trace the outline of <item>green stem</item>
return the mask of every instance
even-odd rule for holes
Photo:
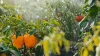
[[[24,56],[25,56],[26,51],[26,47],[24,45]]]
[[[89,12],[88,15],[83,18],[79,24],[80,25],[85,21],[87,20],[90,14]]]

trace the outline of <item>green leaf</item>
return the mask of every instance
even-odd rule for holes
[[[89,0],[85,0],[84,4],[85,2],[85,5],[88,1]]]
[[[2,50],[0,50],[0,52],[5,52],[10,53],[10,52],[14,54],[16,56],[21,56],[21,55],[17,49],[16,47],[12,46],[10,48],[6,45],[4,44],[0,44],[0,48],[2,48]]]
[[[6,37],[7,37],[11,34],[11,30],[7,30],[5,33]]]
[[[88,15],[83,18],[79,24],[80,25],[81,25],[88,20],[88,18],[90,14],[88,12]]]
[[[59,22],[55,21],[57,20],[52,20],[52,24],[59,26],[60,26]]]
[[[20,34],[20,31],[17,31],[16,34],[16,39],[19,35],[20,37],[21,32]]]
[[[95,5],[96,0],[92,0],[91,4],[89,5],[91,6]]]
[[[31,35],[35,33],[36,31],[36,29],[34,29],[30,31],[29,34]]]
[[[12,46],[10,48],[10,52],[11,52],[16,56],[21,56],[20,52],[18,51],[16,47]]]
[[[3,29],[3,33],[4,32],[10,29],[10,26],[7,26],[7,27]]]
[[[88,21],[83,22],[81,25],[80,23],[80,28],[82,32],[83,32],[86,27],[87,27]]]
[[[94,5],[94,6],[91,7],[89,11],[89,13],[91,17],[91,18],[95,18],[98,12],[98,7]]]
[[[86,8],[90,5],[87,4],[82,8]]]
[[[13,41],[9,38],[5,38],[10,42],[11,42]]]
[[[0,48],[4,49],[2,50],[7,50],[8,48],[6,44],[0,44]]]
[[[2,39],[5,43],[9,43],[13,41],[12,40],[8,38],[2,38]]]
[[[35,50],[35,55],[38,56],[42,56],[43,54],[43,48],[41,46],[37,46]]]

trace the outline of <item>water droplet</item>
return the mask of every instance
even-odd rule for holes
[[[10,26],[7,27],[10,28]]]
[[[40,10],[43,10],[43,8],[40,8]]]
[[[0,3],[3,4],[3,0],[1,0]]]
[[[26,0],[27,3],[29,0]]]
[[[39,2],[39,0],[36,1]]]
[[[18,7],[21,7],[21,5],[18,5]]]
[[[55,12],[55,9],[54,10]]]
[[[79,39],[78,41],[80,41]]]
[[[47,18],[47,16],[44,17]]]
[[[64,3],[64,0],[61,1]]]
[[[32,55],[35,55],[35,53],[32,53]]]
[[[36,17],[39,18],[39,15]]]

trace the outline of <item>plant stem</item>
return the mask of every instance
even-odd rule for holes
[[[26,52],[26,48],[24,44],[24,56],[26,56],[25,54]]]

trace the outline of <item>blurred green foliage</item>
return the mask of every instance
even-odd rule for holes
[[[82,6],[81,8],[78,4],[71,3],[73,2],[68,0],[64,0],[62,1],[63,0],[59,0],[55,2],[49,4],[48,2],[47,5],[47,10],[51,12],[49,13],[48,17],[53,17],[57,20],[58,20],[61,25],[61,27],[60,27],[65,33],[66,40],[67,39],[76,41],[74,40],[77,40],[78,36],[79,38],[79,33],[80,29],[79,31],[79,26],[78,26],[76,21],[75,20],[75,16],[80,15],[81,15],[82,10]]]
[[[38,39],[38,41],[42,40],[45,35],[47,35],[53,31],[51,30],[55,27],[59,27],[60,25],[60,23],[56,20],[52,18],[53,19],[47,20],[43,19],[39,20],[34,20],[36,21],[31,20],[30,22],[25,20],[24,21],[23,15],[17,13],[15,9],[17,7],[12,6],[8,4],[0,4],[2,13],[1,12],[0,19],[0,32],[2,35],[0,37],[4,37],[2,38],[0,38],[0,40],[3,40],[0,42],[6,45],[5,47],[9,49],[10,50],[6,50],[4,49],[0,50],[0,52],[7,52],[7,53],[12,55],[12,53],[17,56],[18,56],[22,55],[18,53],[21,52],[15,48],[12,44],[12,38],[11,40],[12,35],[16,35],[18,38],[19,35],[23,35],[27,33],[32,34],[34,34]],[[40,52],[39,51],[37,48],[34,53]],[[0,48],[3,48],[4,46],[4,45],[0,44],[0,46],[2,45],[3,47],[1,47]],[[43,51],[39,53],[42,53],[41,56],[43,53]],[[40,46],[39,48],[42,50]],[[37,53],[36,55],[38,55]]]

